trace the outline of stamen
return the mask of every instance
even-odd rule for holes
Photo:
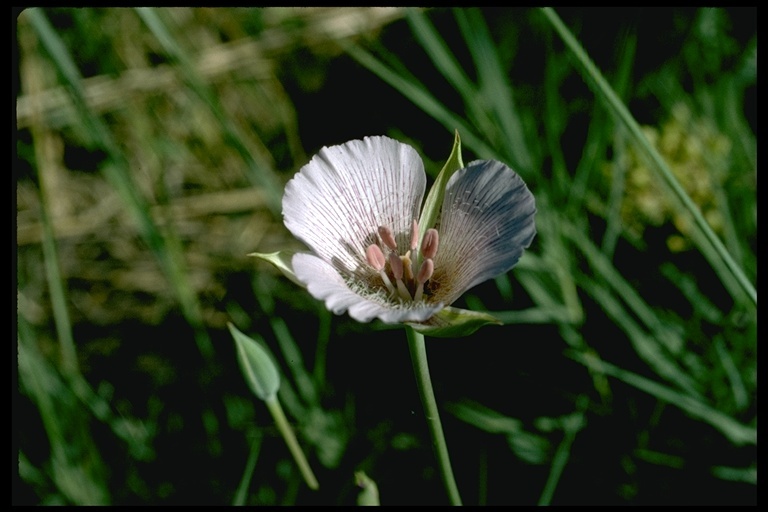
[[[385,266],[386,262],[384,255],[378,245],[372,244],[366,249],[366,259],[369,265],[378,271],[382,270]]]
[[[429,259],[434,258],[437,252],[439,243],[439,238],[437,230],[433,228],[429,228],[426,232],[423,239],[421,249],[421,254],[424,259]]]
[[[434,263],[432,259],[428,258],[424,260],[416,277],[416,279],[419,284],[423,284],[433,276],[434,270]]]
[[[379,274],[387,289],[391,294],[395,294],[395,289],[384,269],[386,262],[384,255],[378,245],[372,244],[366,250],[366,259],[370,266],[379,272]]]
[[[418,284],[414,296],[414,301],[421,301],[423,294],[423,288],[426,281],[430,279],[434,272],[434,263],[432,259],[426,258],[422,264],[416,278]]]
[[[410,248],[411,251],[415,251],[418,246],[418,240],[419,236],[418,223],[415,218],[412,223],[411,241]]]
[[[397,280],[401,280],[403,276],[403,265],[402,261],[398,255],[393,252],[389,253],[389,262],[393,275]]]
[[[423,297],[425,284],[432,276],[434,272],[434,258],[437,252],[439,244],[439,236],[436,229],[431,228],[426,231],[422,240],[420,251],[418,251],[419,232],[418,221],[413,219],[410,240],[410,249],[402,256],[398,254],[396,241],[392,230],[385,226],[378,226],[378,232],[382,245],[372,244],[366,249],[366,260],[371,267],[377,271],[390,294],[395,295],[405,301],[420,301]],[[418,273],[414,276],[414,266],[423,258]],[[409,290],[414,290],[413,296]],[[386,257],[384,251],[388,251]]]
[[[379,226],[378,231],[380,237],[382,241],[390,250],[395,251],[397,250],[397,245],[395,240],[391,229],[387,227],[383,226]]]
[[[413,300],[410,294],[405,285],[401,279],[396,281],[398,294],[405,301],[410,302]]]
[[[404,300],[409,301],[413,300],[405,285],[402,279],[404,272],[403,262],[399,256],[392,251],[389,255],[389,264],[396,281],[397,289],[399,296]]]

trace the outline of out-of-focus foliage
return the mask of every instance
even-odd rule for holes
[[[368,135],[387,134],[419,148],[432,178],[441,170],[458,128],[466,161],[495,157],[515,167],[536,195],[538,236],[514,272],[472,290],[455,305],[493,314],[506,325],[481,328],[466,339],[427,339],[431,370],[458,485],[466,504],[753,504],[756,500],[756,310],[733,281],[734,269],[755,283],[756,262],[756,13],[754,9],[557,9],[564,23],[576,36],[733,258],[727,263],[696,234],[686,211],[662,185],[656,168],[606,106],[606,93],[590,81],[541,10],[529,9],[277,8],[34,8],[19,13],[16,25],[18,60],[15,179],[18,388],[12,422],[19,464],[12,500],[20,504],[446,504],[413,380],[404,332],[333,316],[271,265],[248,254],[303,250],[281,224],[282,185],[321,147]],[[317,493],[307,488],[263,404],[254,399],[239,369],[227,322],[264,341],[281,372],[279,398],[321,485]]]

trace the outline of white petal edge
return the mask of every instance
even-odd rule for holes
[[[328,309],[338,315],[348,312],[353,319],[365,323],[377,318],[386,323],[423,322],[432,316],[443,308],[442,304],[413,306],[398,308],[375,302],[356,293],[349,287],[341,276],[332,265],[313,255],[298,253],[292,258],[292,266],[297,278],[306,285],[309,292],[315,298],[323,301]]]
[[[478,160],[471,163],[452,176],[448,184],[439,223],[440,244],[435,261],[435,273],[433,277],[439,284],[433,299],[449,305],[467,290],[484,281],[506,272],[516,265],[524,250],[531,244],[536,232],[534,218],[536,210],[534,197],[518,174],[501,162],[490,160]]]
[[[365,248],[376,241],[377,227],[386,226],[392,230],[399,245],[408,243],[412,222],[417,217],[426,186],[426,177],[421,157],[412,147],[385,136],[375,136],[323,148],[286,185],[283,201],[283,213],[285,226],[320,257],[342,271],[353,272],[365,263]]]

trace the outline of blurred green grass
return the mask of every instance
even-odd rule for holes
[[[754,9],[557,9],[606,80],[602,85],[556,31],[549,12],[524,9],[427,10],[351,8],[52,9],[23,10],[17,21],[19,72],[16,118],[17,349],[19,391],[13,416],[18,465],[12,500],[20,504],[354,504],[356,471],[363,471],[376,483],[382,504],[447,502],[434,465],[402,334],[332,316],[302,290],[245,254],[300,248],[280,223],[281,187],[319,147],[374,134],[388,134],[417,146],[433,176],[449,153],[454,128],[460,130],[467,160],[498,158],[518,169],[538,199],[538,238],[513,272],[473,289],[459,304],[492,311],[507,324],[458,340],[427,340],[437,395],[448,413],[443,420],[460,490],[467,503],[494,504],[750,504],[756,502],[756,308],[748,290],[756,276],[756,30]],[[252,398],[238,369],[227,320],[266,341],[285,373],[280,397],[319,476],[321,492],[306,490],[262,404]],[[696,227],[689,205],[695,204],[716,239]],[[633,117],[621,118],[624,104]]]

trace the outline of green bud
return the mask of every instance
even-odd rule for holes
[[[228,323],[228,327],[236,343],[239,363],[243,374],[253,392],[262,400],[269,400],[274,398],[280,386],[280,376],[276,366],[266,349],[262,344],[239,331],[232,323]]]

